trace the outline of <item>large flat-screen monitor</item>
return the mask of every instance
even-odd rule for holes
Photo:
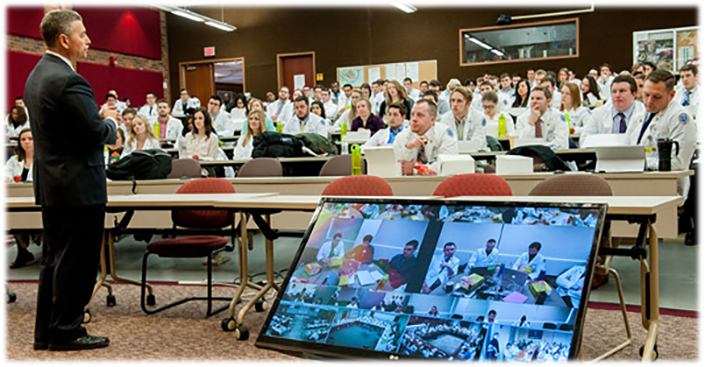
[[[577,356],[596,254],[606,210],[603,204],[572,204],[503,202],[469,202],[449,200],[426,200],[323,198],[256,342],[257,347],[357,358],[417,358],[478,361],[563,361]]]

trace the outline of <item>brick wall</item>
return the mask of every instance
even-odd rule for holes
[[[88,57],[80,62],[85,62],[104,65],[109,65],[109,58],[114,55],[117,59],[117,66],[124,68],[148,71],[158,72],[162,73],[163,79],[167,84],[164,90],[164,97],[171,101],[169,82],[169,56],[167,32],[167,19],[166,15],[163,11],[159,10],[160,13],[162,60],[154,60],[142,57],[128,55],[92,49],[89,49]],[[45,49],[43,41],[26,37],[9,34],[6,34],[6,40],[7,50],[31,54],[40,55],[44,53]],[[133,103],[140,103],[143,101],[133,101]],[[90,29],[88,33],[90,38]],[[120,93],[119,87],[117,90]]]

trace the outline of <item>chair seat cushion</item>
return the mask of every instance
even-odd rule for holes
[[[156,254],[161,257],[200,257],[207,256],[213,251],[224,247],[229,241],[227,238],[218,236],[190,236],[185,238],[167,239],[150,243],[147,247],[147,251],[151,253]]]

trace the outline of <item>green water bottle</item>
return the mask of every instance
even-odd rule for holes
[[[347,133],[348,127],[346,122],[344,122],[341,126],[341,141],[345,137]]]
[[[155,122],[154,125],[154,133],[157,138],[160,138],[160,131],[159,122]]]
[[[506,120],[503,114],[501,114],[499,118],[498,137],[502,138],[505,137],[506,137]]]
[[[283,125],[281,121],[276,121],[276,132],[278,133],[282,133],[283,131]]]
[[[564,116],[568,125],[568,130],[570,135],[571,133],[571,128],[570,121],[570,117],[568,113],[565,113]]]
[[[351,175],[362,175],[362,165],[361,148],[359,144],[354,144],[351,148]]]

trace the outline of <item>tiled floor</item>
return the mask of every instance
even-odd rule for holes
[[[660,259],[660,306],[665,308],[698,311],[698,246],[687,247],[681,241],[661,241],[659,249]],[[191,259],[163,259],[151,257],[148,275],[148,280],[177,281],[201,281],[205,279],[205,268],[202,264],[203,260]],[[145,250],[145,242],[134,240],[130,235],[117,242],[116,248],[116,268],[120,276],[137,280],[140,278],[142,256]],[[640,263],[628,258],[614,258],[612,265],[621,275],[627,304],[639,305],[641,301],[640,289]],[[290,267],[301,240],[296,238],[283,238],[275,241],[275,265],[277,270],[282,270],[282,276],[286,275],[286,270]],[[264,236],[256,235],[254,250],[249,253],[249,268],[251,276],[256,280],[264,279]],[[214,269],[214,281],[228,283],[235,281],[238,275],[237,252],[225,253],[232,260]],[[610,283],[591,293],[591,301],[617,303],[618,299],[612,277]],[[7,276],[8,280],[31,280],[38,279],[39,264],[8,271]],[[7,248],[6,255],[8,264],[14,260],[16,250],[13,246]],[[35,245],[31,245],[30,249],[38,258],[41,250]],[[99,297],[105,294],[102,290]]]

